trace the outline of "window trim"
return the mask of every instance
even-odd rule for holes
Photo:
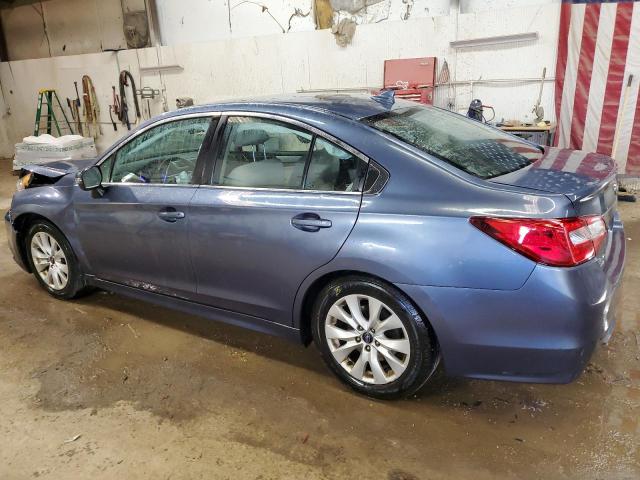
[[[141,128],[120,143],[114,146],[105,152],[99,161],[94,165],[99,167],[113,155],[117,155],[120,150],[140,135],[155,127],[168,123],[196,118],[213,118],[222,116],[220,112],[200,112],[196,113],[172,116],[167,118],[160,119]],[[155,183],[143,183],[103,182],[102,185],[107,186],[131,186],[142,187],[146,186],[163,187],[187,187],[196,188],[202,185],[202,177],[197,183],[181,184]],[[208,129],[200,149],[202,149],[207,138],[209,131]],[[115,158],[110,170],[110,177],[115,164]],[[215,128],[221,123],[218,121]],[[199,150],[199,157],[202,150]],[[196,168],[199,159],[196,162]]]
[[[304,191],[306,186],[309,169],[313,160],[313,156],[316,143],[318,136],[317,134],[313,134],[310,145],[310,147],[307,153],[303,169],[302,180],[302,184],[301,186]]]
[[[307,130],[312,136],[311,148],[312,148],[317,137],[323,138],[329,142],[335,144],[358,158],[368,166],[370,159],[361,152],[343,141],[321,130],[316,127],[295,119],[282,115],[260,112],[238,111],[221,111],[224,121],[218,123],[223,133],[226,127],[229,117],[251,117],[264,118],[270,120],[280,121],[285,124],[290,124],[300,129]],[[233,190],[256,191],[264,191],[302,193],[316,193],[350,195],[364,195],[363,188],[366,177],[366,173],[360,181],[359,190],[355,191],[313,190],[305,190],[307,169],[309,162],[309,157],[305,163],[305,170],[303,176],[303,189],[276,188],[270,187],[247,187],[222,185],[214,184],[214,178],[218,161],[218,154],[221,146],[220,142],[220,138],[217,138],[218,143],[214,150],[214,165],[207,183],[201,183],[200,187]],[[311,149],[308,154],[311,155]]]
[[[228,111],[200,112],[173,116],[155,121],[136,131],[120,143],[113,146],[103,154],[99,161],[95,165],[100,166],[112,156],[117,154],[119,150],[137,137],[150,129],[163,124],[192,118],[219,117],[214,130],[211,134],[211,144],[206,147],[212,155],[205,162],[201,177],[197,183],[181,184],[103,182],[104,186],[164,187],[171,188],[177,187],[206,188],[252,191],[303,193],[317,194],[319,193],[345,195],[372,195],[363,191],[366,178],[366,173],[361,180],[360,190],[351,192],[327,190],[314,190],[259,187],[245,187],[216,185],[212,184],[215,170],[217,165],[217,156],[220,145],[220,138],[230,116],[237,116],[254,117],[270,119],[293,125],[308,131],[312,134],[314,144],[316,137],[320,137],[344,149],[369,165],[370,158],[342,140],[316,127],[301,121],[283,115],[250,111],[233,110]],[[207,175],[208,171],[207,167],[210,167],[210,175]]]

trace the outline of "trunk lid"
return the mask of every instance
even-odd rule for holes
[[[495,183],[517,186],[535,191],[565,195],[573,204],[576,217],[595,215],[603,216],[608,233],[607,238],[596,253],[596,257],[603,270],[613,282],[617,283],[624,261],[624,234],[617,208],[617,168],[614,160],[605,155],[574,150],[545,147],[544,156],[529,166],[505,175],[490,180]]]
[[[491,179],[493,183],[511,185],[536,191],[558,194],[562,194],[569,198],[573,204],[576,211],[576,216],[603,214],[608,224],[617,202],[616,165],[613,159],[605,155],[576,150],[545,147],[544,155],[534,163],[522,169]]]

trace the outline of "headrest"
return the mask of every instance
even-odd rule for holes
[[[266,142],[270,137],[266,131],[262,129],[247,129],[237,133],[234,140],[235,145],[239,147],[262,144]]]
[[[328,154],[334,157],[344,160],[351,158],[354,155],[340,148],[335,146],[332,144],[327,142],[323,142],[322,147],[326,150]]]

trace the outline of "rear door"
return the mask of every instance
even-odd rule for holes
[[[102,279],[160,293],[189,297],[195,294],[195,276],[190,261],[188,242],[189,203],[197,190],[199,181],[198,170],[207,149],[202,147],[211,125],[218,120],[207,114],[163,120],[138,133],[106,158],[100,166],[103,174],[104,193],[78,191],[74,201],[80,240],[92,273]]]
[[[215,167],[208,185],[198,189],[190,205],[190,245],[200,301],[218,307],[263,318],[283,324],[291,324],[291,310],[297,289],[307,275],[328,262],[335,256],[351,231],[357,219],[362,196],[361,187],[367,164],[367,159],[337,140],[319,136],[307,126],[274,117],[240,114],[230,115],[218,135]]]

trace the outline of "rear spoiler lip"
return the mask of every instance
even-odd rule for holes
[[[601,197],[606,194],[606,190],[611,188],[614,194],[617,194],[617,175],[613,171],[612,174],[602,180],[596,188],[585,187],[569,192],[556,192],[527,186],[523,186],[506,182],[499,182],[493,181],[494,184],[518,188],[525,191],[534,192],[541,195],[556,196],[560,195],[568,199],[573,206],[576,212],[585,211],[598,210],[594,207],[600,206]]]
[[[530,191],[534,191],[543,194],[559,194],[567,198],[574,204],[580,204],[587,203],[602,194],[602,192],[613,185],[615,191],[617,183],[617,171],[616,164],[611,158],[599,155],[608,161],[607,169],[602,176],[587,175],[561,169],[540,167],[538,162],[528,165],[523,168],[488,180],[494,184],[517,187]],[[569,182],[564,182],[557,188],[551,187],[536,179],[548,171],[555,171],[568,177]],[[571,177],[580,178],[581,182],[571,182]]]
[[[604,179],[598,187],[584,195],[574,195],[568,196],[573,204],[578,216],[587,215],[603,214],[612,208],[616,208],[618,189],[617,182],[617,176],[614,170],[611,175]]]
[[[600,183],[596,189],[591,191],[585,195],[580,196],[577,192],[568,195],[573,202],[578,203],[584,203],[589,202],[600,195],[603,191],[612,186],[612,181],[615,190],[617,190],[617,176],[614,171]]]

